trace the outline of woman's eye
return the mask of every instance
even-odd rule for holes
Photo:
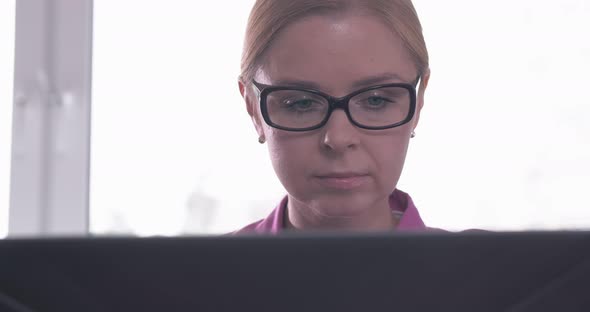
[[[288,102],[286,106],[290,109],[299,110],[307,110],[311,108],[313,106],[314,102],[315,101],[307,99],[305,100],[300,100],[292,101]]]
[[[313,104],[311,100],[302,100],[294,103],[294,105],[300,108],[308,108]]]
[[[380,97],[371,97],[367,100],[367,104],[370,106],[381,106],[385,104],[385,99],[384,99]]]
[[[363,104],[364,104],[365,108],[374,110],[379,109],[385,108],[385,107],[394,102],[394,101],[390,100],[390,99],[378,96],[373,96],[366,99]]]

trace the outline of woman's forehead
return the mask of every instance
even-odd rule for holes
[[[262,65],[256,76],[257,81],[272,84],[295,84],[318,88],[328,91],[339,91],[336,89],[357,87],[364,84],[393,81],[410,82],[416,78],[417,72],[414,62],[401,39],[383,23],[371,17],[362,15],[333,18],[322,16],[313,16],[302,19],[286,27],[269,47],[264,56]]]

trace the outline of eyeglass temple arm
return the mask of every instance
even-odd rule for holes
[[[414,82],[414,87],[417,88],[418,88],[420,80],[421,80],[421,75],[418,75],[418,76]]]

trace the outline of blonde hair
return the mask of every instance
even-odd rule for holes
[[[360,10],[371,13],[381,18],[393,31],[399,35],[413,59],[420,76],[429,70],[429,59],[420,21],[411,0],[257,0],[251,12],[248,22],[245,37],[241,63],[241,72],[240,79],[246,83],[251,82],[260,65],[263,55],[280,31],[294,21],[303,17],[315,14],[332,14],[345,13],[355,10]]]

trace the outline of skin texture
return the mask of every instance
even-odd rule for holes
[[[320,129],[304,132],[288,132],[267,126],[262,117],[257,96],[252,86],[239,82],[240,90],[258,135],[265,138],[275,172],[288,193],[288,203],[287,226],[292,229],[309,230],[389,230],[397,226],[389,207],[388,198],[395,188],[402,172],[412,130],[416,127],[423,105],[424,91],[430,74],[422,76],[422,87],[418,93],[417,111],[412,121],[400,127],[384,130],[365,130],[352,125],[343,110],[334,111],[327,125]],[[340,98],[361,88],[378,84],[400,82],[412,83],[418,75],[417,69],[399,37],[376,18],[358,13],[337,16],[323,15],[309,16],[296,21],[283,29],[263,55],[263,62],[254,79],[258,82],[269,85],[292,85],[310,87]],[[365,174],[359,178],[353,178],[355,187],[340,188],[334,187],[329,183],[347,183],[341,179],[337,181],[323,177],[342,172]]]

